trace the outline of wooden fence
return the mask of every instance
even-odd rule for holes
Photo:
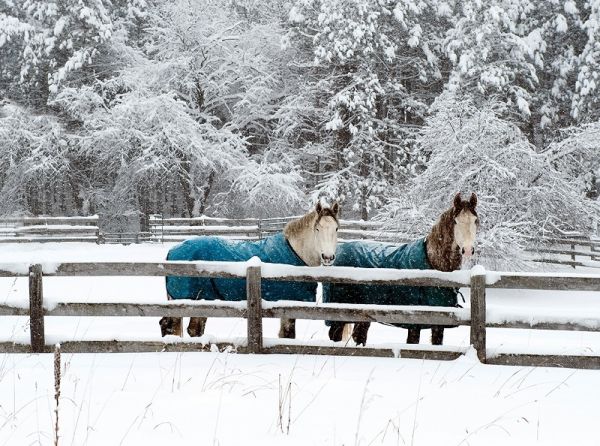
[[[275,218],[267,219],[232,219],[205,217],[191,218],[164,218],[160,215],[151,215],[149,219],[150,232],[147,240],[166,242],[175,242],[182,241],[194,236],[205,235],[216,235],[244,239],[260,239],[271,234],[282,230],[285,224],[296,217]],[[600,260],[600,239],[593,239],[583,236],[575,237],[549,238],[533,240],[528,251],[535,255],[534,262],[545,263],[582,267],[600,268],[600,263],[593,263]],[[370,221],[340,220],[340,227],[337,238],[341,241],[363,239],[401,243],[407,241],[399,239],[396,232],[385,229],[381,223]],[[576,257],[588,257],[592,262],[582,261]]]
[[[579,267],[587,267],[600,268],[600,264],[594,264],[593,262],[600,261],[600,240],[587,237],[571,238],[550,238],[536,241],[536,247],[530,250],[540,256],[532,261],[543,263],[550,263],[570,266],[574,268]],[[589,258],[592,263],[579,260],[575,257],[584,257]],[[568,257],[567,259],[563,258],[549,257],[546,255]],[[588,248],[589,250],[583,249]]]
[[[529,313],[503,322],[486,320],[486,290],[491,288],[600,291],[600,277],[595,275],[561,275],[487,272],[479,265],[470,271],[451,272],[330,267],[316,268],[254,263],[254,261],[236,263],[226,262],[90,263],[68,263],[43,265],[0,264],[0,277],[29,277],[29,306],[0,305],[0,315],[30,316],[30,344],[0,343],[0,352],[50,352],[53,348],[45,342],[44,318],[55,316],[106,316],[241,317],[247,319],[247,340],[234,347],[241,353],[280,353],[377,356],[450,360],[465,353],[465,347],[402,345],[397,348],[371,347],[348,347],[330,343],[305,343],[263,340],[262,318],[281,318],[423,324],[430,325],[470,325],[470,340],[481,362],[490,364],[555,366],[586,368],[600,368],[600,356],[583,355],[495,354],[486,348],[486,329],[490,327],[565,330],[600,331],[600,323],[591,323],[584,318],[566,321],[559,318],[535,322]],[[43,278],[71,276],[163,276],[167,275],[246,279],[247,302],[172,301],[159,304],[60,302],[44,306]],[[464,308],[323,304],[290,302],[262,302],[261,297],[261,280],[325,282],[359,284],[459,287],[470,287],[471,309]],[[61,344],[64,352],[137,352],[206,350],[211,348],[192,339],[175,341],[69,341]],[[220,349],[226,344],[217,343]]]
[[[0,219],[0,242],[84,242],[129,244],[147,242],[176,242],[200,235],[216,235],[239,239],[260,239],[282,230],[286,223],[295,217],[260,219],[233,219],[206,217],[190,218],[164,218],[160,215],[152,215],[148,217],[149,230],[145,232],[102,233],[98,228],[98,216],[84,217],[32,217]],[[540,240],[532,240],[530,251],[535,256],[531,261],[579,267],[600,268],[600,240],[587,237],[570,237],[568,238],[548,238]],[[360,239],[400,242],[396,233],[383,228],[380,223],[371,221],[341,220],[338,235],[340,241]]]
[[[259,219],[234,219],[207,217],[187,218],[164,218],[160,215],[151,215],[149,218],[150,240],[165,242],[183,241],[193,236],[206,235],[216,235],[242,239],[260,239],[277,232],[281,231],[288,222],[300,216]],[[342,240],[357,239],[374,239],[383,241],[392,240],[398,241],[395,232],[384,230],[379,222],[347,220],[340,220],[340,228],[337,237]]]
[[[98,225],[98,216],[90,216],[88,217],[36,217],[4,218],[0,219],[0,243],[47,242],[98,242],[102,239]]]

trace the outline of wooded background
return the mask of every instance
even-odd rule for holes
[[[401,221],[401,238],[422,235],[458,191],[478,193],[482,226],[481,247],[494,256],[509,257],[530,238],[549,234],[592,233],[597,222],[600,131],[600,1],[463,0],[374,1],[370,0],[175,0],[0,0],[0,215],[100,215],[109,227],[128,227],[143,215],[249,217],[289,216],[308,209],[320,195],[341,201],[344,218],[380,219],[391,228]]]

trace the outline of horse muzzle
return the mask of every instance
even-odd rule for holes
[[[470,257],[475,254],[475,250],[474,247],[466,247],[468,248],[462,247],[461,249],[461,253],[463,257]]]
[[[326,255],[322,253],[321,256],[321,264],[324,266],[329,266],[333,265],[335,258],[335,254],[330,255]]]

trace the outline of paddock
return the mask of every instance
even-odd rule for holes
[[[252,269],[247,264],[173,263],[161,261],[110,262],[106,259],[129,257],[133,250],[141,253],[137,257],[160,259],[165,249],[158,246],[107,247],[97,246],[97,255],[82,262],[77,257],[60,255],[62,248],[49,244],[45,255],[39,255],[40,262],[21,262],[18,255],[8,264],[5,254],[1,268],[2,282],[10,287],[0,308],[3,320],[8,321],[14,316],[26,317],[33,311],[32,330],[22,329],[3,334],[1,349],[6,352],[49,351],[55,342],[60,342],[65,352],[123,352],[190,351],[231,348],[240,353],[303,353],[333,355],[358,355],[411,358],[454,359],[468,351],[470,345],[474,345],[482,362],[492,364],[537,365],[587,368],[599,368],[600,344],[597,332],[600,325],[599,276],[586,273],[500,273],[487,271],[484,276],[476,270],[450,273],[388,270],[367,270],[359,273],[338,268],[305,268],[262,264],[261,271],[254,270],[253,281],[261,280],[368,281],[405,284],[460,286],[465,296],[464,308],[448,309],[346,305],[302,304],[287,302],[262,304],[256,298],[250,312],[245,303],[205,302],[168,303],[164,298],[164,276],[172,273],[211,276],[246,277]],[[410,346],[397,342],[404,337],[401,329],[377,325],[379,332],[365,348],[331,343],[324,335],[323,319],[441,324],[461,326],[447,333],[457,332],[458,336],[451,336],[444,347],[436,349],[428,345]],[[162,315],[223,317],[218,326],[234,325],[237,331],[221,334],[207,328],[209,335],[202,338],[160,339],[156,318]],[[112,328],[112,336],[104,334],[96,339],[80,339],[67,333],[57,336],[52,328],[55,320],[67,325],[77,321],[92,319]],[[304,320],[317,335],[293,341],[278,340],[271,331],[271,318],[292,317]],[[523,343],[505,343],[504,331],[516,339],[519,331],[527,334]],[[578,346],[556,342],[561,339],[580,339]],[[34,246],[29,254],[21,243],[22,258],[31,258]],[[150,295],[132,291],[136,288],[152,291]],[[128,327],[140,327],[127,337]],[[484,331],[483,304],[487,305]],[[553,341],[537,341],[550,336]]]

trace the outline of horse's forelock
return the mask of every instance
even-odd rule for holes
[[[332,217],[338,226],[339,226],[339,222],[337,216],[337,214],[330,208],[321,208],[321,210],[318,214],[318,216],[315,222],[315,226],[319,223],[322,218],[327,216]]]

